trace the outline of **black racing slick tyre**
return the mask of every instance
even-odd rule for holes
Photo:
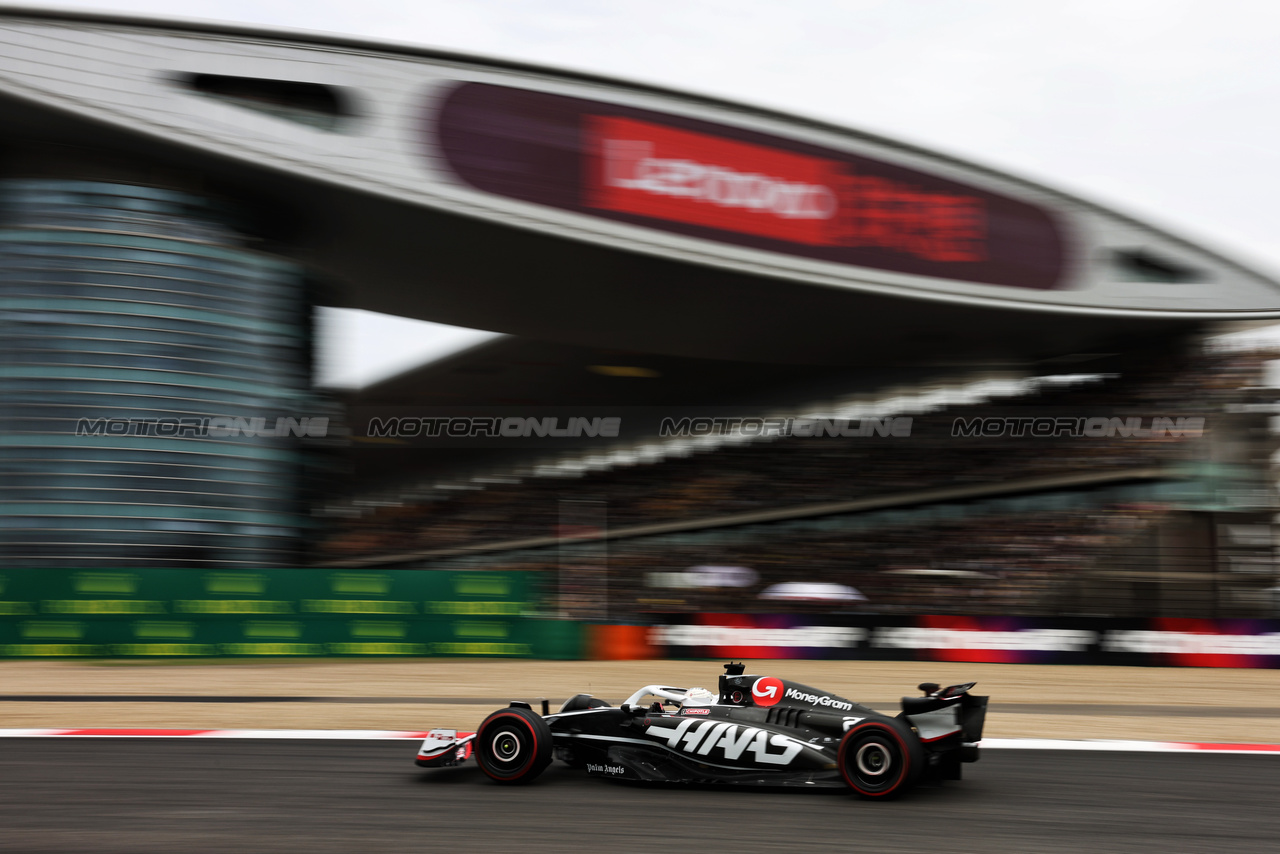
[[[915,734],[895,720],[879,721],[872,720],[852,727],[843,737],[839,748],[838,763],[843,778],[853,791],[864,798],[887,799],[897,797],[914,782],[924,763],[924,753]]]
[[[528,709],[513,707],[494,712],[486,718],[477,731],[474,750],[478,763],[486,775],[496,782],[504,784],[526,784],[539,776],[551,763],[553,755],[552,734],[549,726],[543,718]]]

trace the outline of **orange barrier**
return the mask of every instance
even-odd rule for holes
[[[664,657],[662,652],[649,642],[650,627],[634,625],[584,625],[585,649],[588,659],[606,661],[642,660],[656,659]]]

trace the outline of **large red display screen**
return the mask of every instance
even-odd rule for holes
[[[944,178],[842,152],[721,125],[603,103],[472,82],[451,90],[434,118],[432,137],[449,168],[474,188],[502,196],[715,241],[858,266],[1006,286],[1043,289],[1059,287],[1064,264],[1063,240],[1055,220],[1039,207]]]

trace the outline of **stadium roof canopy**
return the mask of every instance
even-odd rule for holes
[[[271,220],[263,231],[330,283],[322,302],[572,344],[713,359],[802,364],[907,364],[954,356],[1022,359],[1111,350],[1219,320],[1280,318],[1280,283],[1207,249],[1117,213],[1014,176],[876,136],[747,106],[637,84],[496,60],[318,34],[44,10],[0,10],[0,111],[6,148],[28,143],[145,158],[172,181],[187,175],[254,203]]]

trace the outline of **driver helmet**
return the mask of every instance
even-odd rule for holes
[[[706,688],[699,687],[695,687],[687,690],[682,706],[692,706],[697,707],[714,705],[717,699],[717,695]]]

